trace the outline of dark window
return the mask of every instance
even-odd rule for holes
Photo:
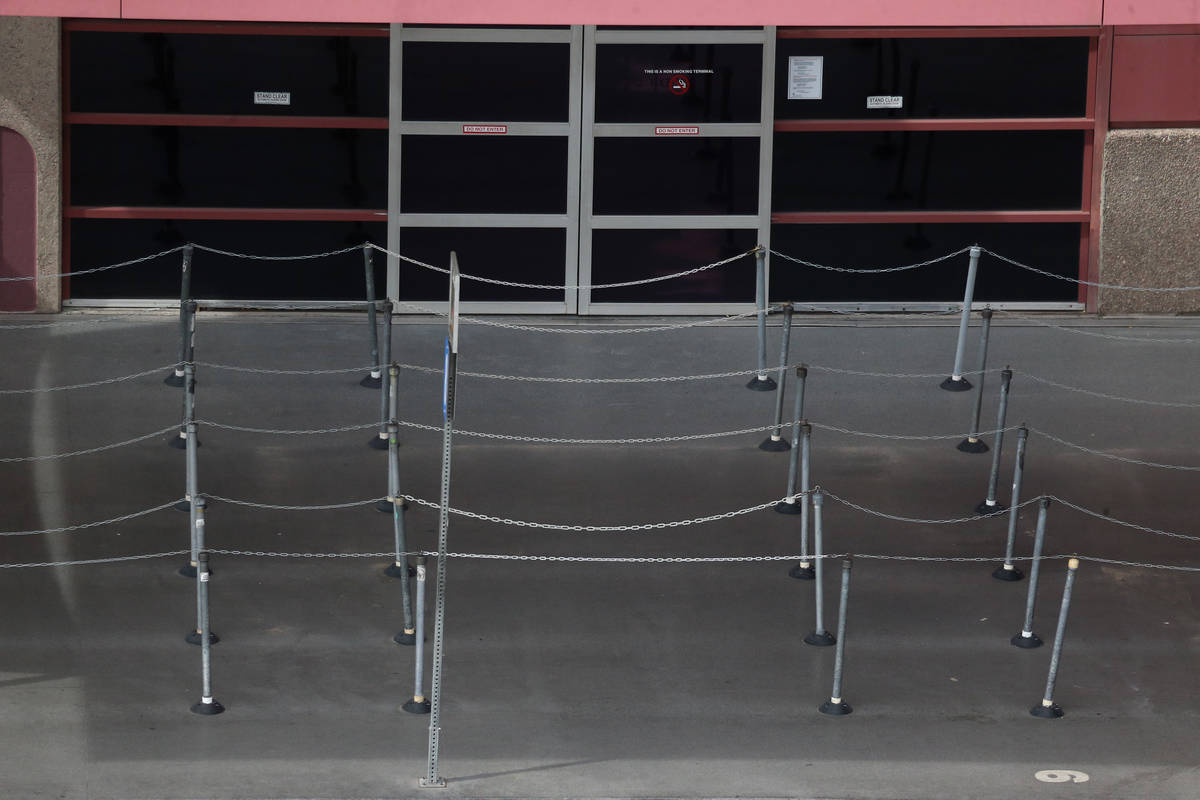
[[[500,135],[426,136],[411,135],[402,138],[401,210],[407,213],[542,213],[565,214],[567,209],[567,137],[527,137]]]
[[[386,223],[129,220],[71,219],[71,269],[83,269],[110,264],[164,250],[190,241],[225,250],[263,255],[302,255],[342,248],[369,240],[382,244],[386,242]],[[241,260],[198,251],[193,258],[192,294],[202,299],[357,300],[365,298],[365,281],[362,251],[358,250],[327,258],[280,261]],[[177,254],[93,275],[70,279],[72,298],[179,298],[182,254]],[[385,287],[386,259],[377,254],[373,259],[377,296],[382,296]]]
[[[1078,277],[1081,227],[1076,223],[959,223],[955,224],[863,224],[775,225],[772,229],[772,248],[783,253],[830,266],[878,268],[922,261],[977,243],[1013,259],[1071,278]],[[946,261],[902,272],[869,275],[833,272],[795,264],[772,255],[770,263],[770,299],[803,302],[846,302],[962,301],[968,258],[966,253]],[[1041,276],[997,260],[985,254],[980,262],[974,298],[978,301],[1077,301],[1077,286],[1069,282]]]
[[[780,39],[776,59],[776,119],[805,119],[880,118],[1081,116],[1085,113],[1089,39],[1088,38]],[[793,56],[823,56],[822,98],[787,100],[789,60]],[[867,109],[867,96],[903,96],[902,109]]]
[[[614,283],[668,274],[715,262],[751,250],[756,244],[757,232],[753,230],[594,230],[593,235],[592,284]],[[755,295],[755,261],[748,255],[731,263],[679,278],[636,286],[592,290],[590,302],[752,302]]]
[[[449,253],[455,250],[462,273],[503,280],[552,285],[565,284],[566,235],[564,229],[475,228],[402,228],[400,232],[400,252],[412,258],[444,268],[449,265]],[[461,282],[461,300],[466,301],[564,301],[564,290],[543,290],[501,286],[463,278]],[[429,300],[446,301],[448,297],[448,280],[445,274],[401,261],[400,297],[406,300]]]
[[[757,138],[662,137],[606,138],[595,139],[594,214],[757,214],[759,177],[758,172],[759,142]]]
[[[129,205],[230,207],[387,208],[387,131],[307,129],[115,126],[74,125],[71,131],[71,198],[75,205]]]
[[[762,45],[751,44],[602,44],[597,46],[595,118],[597,123],[678,122],[756,122],[760,121],[762,61]]]
[[[1080,209],[1084,136],[1082,131],[923,132],[875,132],[780,133],[775,136],[773,182],[773,210],[778,211],[867,211],[909,209],[932,210],[967,210]]]
[[[70,35],[71,59],[71,111],[263,115],[388,116],[388,40],[383,37],[331,37],[74,31]],[[254,92],[290,92],[290,105],[255,104]]]
[[[404,42],[403,47],[403,119],[413,121],[530,121],[565,122],[569,120],[570,46],[566,43],[488,43]]]

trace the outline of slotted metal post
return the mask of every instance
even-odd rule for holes
[[[185,385],[183,364],[191,359],[188,354],[189,322],[188,305],[191,299],[191,282],[193,253],[194,249],[192,244],[188,243],[183,247],[179,317],[180,323],[180,339],[179,360],[172,373],[164,379],[164,383],[171,386],[180,387]]]
[[[1006,421],[1007,408],[1012,376],[1011,368],[1006,367],[1001,373],[1001,382],[993,456],[989,478],[986,499],[976,506],[975,513],[981,515],[994,513],[1003,510],[1004,506],[997,501],[997,494],[1000,466]]]
[[[822,704],[818,709],[824,714],[836,716],[852,714],[852,707],[842,699],[842,682],[848,603],[853,555],[848,555],[842,562],[842,579],[839,606],[839,614],[836,640],[834,674],[832,692],[829,700]]]
[[[394,399],[398,383],[398,367],[393,363],[391,350],[392,330],[392,305],[390,300],[384,300],[381,304],[385,319],[383,343],[382,364],[387,365],[388,377],[380,380],[380,427],[378,435],[369,440],[368,445],[374,449],[384,450],[388,447],[387,421],[396,419],[395,404]],[[395,378],[390,372],[394,367],[397,371]]]
[[[1060,662],[1072,592],[1079,563],[1079,558],[1071,558],[1068,563],[1068,570],[1062,597],[1056,633],[1044,696],[1040,704],[1034,706],[1030,711],[1032,716],[1044,718],[1058,718],[1064,715],[1063,709],[1053,702],[1053,694]]]
[[[816,576],[808,555],[808,538],[810,511],[810,497],[811,483],[810,468],[811,446],[811,425],[805,420],[800,426],[801,435],[800,442],[801,459],[800,466],[800,491],[803,495],[798,499],[800,518],[800,535],[801,561],[789,570],[789,577],[804,580],[811,580]]]
[[[202,696],[200,702],[193,705],[190,710],[197,715],[216,715],[222,713],[225,709],[223,705],[215,700],[213,696],[211,673],[211,645],[213,640],[210,632],[208,593],[211,574],[209,567],[209,554],[202,550],[198,555],[198,572],[197,589],[202,669]]]
[[[823,565],[824,557],[822,520],[823,492],[817,490],[812,495],[814,530],[814,556],[815,578],[814,587],[815,625],[814,630],[804,637],[804,643],[816,646],[829,646],[835,644],[835,637],[828,632],[824,626],[823,605]]]
[[[757,391],[773,391],[776,387],[775,381],[767,374],[766,357],[766,320],[768,313],[767,305],[766,258],[766,251],[761,245],[755,250],[756,272],[757,341],[758,372],[747,384],[747,388]]]
[[[399,366],[392,362],[388,368],[388,377],[385,383],[390,386],[388,406],[383,411],[384,419],[382,428],[384,439],[374,441],[383,441],[389,453],[388,460],[389,469],[388,488],[388,497],[378,503],[377,507],[380,512],[391,513],[392,509],[392,503],[391,498],[395,496],[393,487],[398,487],[399,482],[398,471],[398,455],[394,454],[399,445],[398,438],[398,386]],[[391,429],[392,424],[396,424],[396,433],[392,436]]]
[[[168,441],[168,445],[177,449],[186,449],[187,434],[186,429],[187,424],[195,419],[195,366],[190,359],[183,366],[184,374],[183,417],[179,431],[177,436],[172,436]],[[181,503],[179,507],[182,511],[187,509]]]
[[[369,388],[378,388],[382,382],[382,368],[379,356],[379,346],[377,324],[377,307],[371,245],[366,242],[363,246],[363,253],[369,333],[371,365],[370,373],[360,381],[360,385]]]
[[[778,513],[791,514],[801,513],[802,506],[795,497],[799,468],[801,445],[800,439],[802,425],[807,423],[803,421],[804,405],[804,397],[806,385],[807,370],[806,366],[802,365],[796,368],[797,383],[796,387],[789,464],[789,472],[785,499],[776,504],[775,509]]]
[[[1012,645],[1025,649],[1040,647],[1044,643],[1033,631],[1033,623],[1040,568],[1040,564],[1044,543],[1048,510],[1051,502],[1049,498],[1042,498],[1039,504],[1039,510],[1029,575],[1029,581],[1025,614],[1022,630],[1010,640]]]
[[[962,452],[975,454],[987,452],[989,448],[987,444],[981,440],[979,432],[986,369],[988,342],[993,313],[992,309],[986,309],[981,312],[982,318],[977,371],[977,381],[973,414],[968,436],[956,446]]]
[[[787,365],[790,343],[790,336],[794,311],[790,301],[784,307],[780,356],[778,375],[778,389],[775,400],[774,426],[769,436],[760,445],[760,449],[770,452],[776,452],[789,450],[791,446],[787,440],[782,437],[782,418],[786,381]]]
[[[416,591],[416,613],[414,642],[415,646],[414,655],[415,664],[414,673],[414,690],[412,698],[401,706],[405,712],[424,715],[430,713],[430,702],[424,695],[424,656],[426,565],[426,556],[418,556],[416,571],[417,586]]]
[[[1020,503],[1020,494],[1023,476],[1024,462],[1028,430],[1023,424],[1018,430],[1018,439],[1012,488],[1011,504],[1009,510],[1008,529],[1005,550],[1004,563],[993,571],[992,576],[998,580],[1009,581],[1020,581],[1024,576],[1023,572],[1013,564],[1013,554]]]
[[[952,374],[941,383],[941,388],[951,391],[965,391],[971,389],[971,383],[962,376],[966,340],[981,249],[978,245],[971,247],[969,251],[969,261],[959,328],[954,365]]]
[[[430,720],[426,774],[418,781],[421,788],[444,787],[445,783],[438,770],[441,723],[441,693],[445,612],[451,457],[458,344],[458,313],[460,290],[460,277],[456,253],[450,252],[450,280],[449,329],[444,351],[443,411],[444,416],[437,570],[435,601],[433,660],[431,675]]]
[[[176,507],[186,504],[185,510],[189,512],[190,544],[190,561],[179,569],[179,574],[185,577],[194,578],[197,574],[197,559],[200,548],[198,542],[197,506],[198,492],[198,467],[196,422],[192,421],[186,424],[186,483],[185,500]]]
[[[195,508],[193,546],[195,550],[196,566],[199,571],[199,555],[206,552],[205,536],[206,510],[207,501],[203,496],[197,496],[193,502]],[[210,630],[206,630],[207,623],[205,617],[207,610],[206,606],[201,606],[198,595],[197,616],[196,627],[185,636],[185,641],[190,644],[201,645],[204,641],[203,637],[207,634],[209,644],[214,644],[220,641],[219,637]]]

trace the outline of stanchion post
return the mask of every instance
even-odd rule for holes
[[[802,495],[799,499],[801,532],[800,539],[801,561],[789,570],[789,576],[796,579],[811,580],[815,577],[814,569],[808,557],[808,547],[811,488],[810,461],[811,455],[811,425],[805,420],[800,426],[801,435],[800,444],[801,459],[800,472],[800,491]]]
[[[186,466],[186,483],[185,500],[175,506],[179,508],[184,503],[189,514],[190,540],[190,562],[179,569],[179,574],[185,577],[196,578],[197,558],[200,548],[198,544],[197,526],[198,472],[198,466],[196,428],[196,422],[188,422],[186,427],[187,439]]]
[[[985,308],[981,313],[982,321],[977,366],[977,382],[973,414],[968,436],[957,445],[957,449],[962,452],[974,454],[987,452],[989,448],[987,444],[981,440],[979,433],[986,369],[988,343],[993,311]]]
[[[1001,382],[997,416],[996,431],[993,449],[993,456],[989,478],[986,498],[975,507],[975,513],[981,515],[989,514],[1004,510],[1004,506],[997,501],[997,494],[1000,466],[1006,423],[1007,408],[1012,376],[1012,371],[1007,366],[1001,373]]]
[[[801,448],[801,428],[804,423],[803,417],[807,370],[806,366],[802,365],[796,368],[796,387],[789,462],[789,471],[785,499],[776,504],[775,509],[778,513],[797,514],[801,512],[802,505],[797,502],[796,494]]]
[[[1025,649],[1040,647],[1044,643],[1033,631],[1033,624],[1038,583],[1040,572],[1040,563],[1043,550],[1048,510],[1051,502],[1049,498],[1042,498],[1040,502],[1030,569],[1026,607],[1022,630],[1010,640],[1012,645]]]
[[[760,449],[769,452],[777,452],[789,450],[791,446],[787,440],[782,437],[782,417],[786,383],[787,366],[790,343],[790,337],[794,312],[792,302],[784,304],[780,358],[778,373],[778,389],[775,400],[774,426],[769,436],[759,445]]]
[[[767,374],[766,357],[766,320],[768,312],[767,306],[766,251],[761,245],[755,251],[756,273],[757,340],[758,372],[747,384],[747,388],[757,391],[773,391],[776,387],[776,382]]]
[[[993,571],[992,576],[998,580],[1009,581],[1020,581],[1024,576],[1023,572],[1013,564],[1013,555],[1020,502],[1020,494],[1023,476],[1024,462],[1028,430],[1023,424],[1019,429],[1012,487],[1012,492],[1005,549],[1004,563]]]
[[[963,361],[965,353],[965,342],[967,334],[981,249],[977,244],[969,249],[969,261],[959,328],[954,365],[952,374],[941,383],[940,388],[951,391],[968,391],[972,384],[963,377]]]
[[[842,699],[842,682],[848,601],[853,555],[848,555],[842,562],[842,579],[839,604],[839,614],[836,641],[833,685],[830,699],[819,707],[820,712],[829,715],[840,716],[852,713],[852,707]]]
[[[195,516],[193,542],[196,554],[197,571],[199,571],[199,560],[200,554],[206,553],[205,530],[206,499],[202,496],[197,496],[194,501],[195,509]],[[203,641],[203,636],[207,633],[209,643],[214,644],[220,641],[219,637],[206,627],[207,605],[201,606],[198,594],[197,617],[196,627],[185,636],[185,641],[190,644],[201,645]],[[207,574],[212,574],[210,569]]]
[[[420,555],[417,559],[416,576],[416,610],[414,643],[415,647],[414,690],[412,698],[401,706],[405,712],[422,715],[430,713],[430,701],[424,696],[424,631],[426,575],[426,557]]]
[[[388,451],[388,469],[387,496],[376,504],[377,510],[383,513],[394,513],[394,500],[399,494],[399,477],[397,403],[395,389],[398,384],[399,367],[390,363],[387,383],[393,387],[389,405],[385,412],[386,417],[382,429],[382,439],[378,439]]]
[[[1057,674],[1060,664],[1063,643],[1073,587],[1079,563],[1079,558],[1071,558],[1068,563],[1068,570],[1063,592],[1058,621],[1044,696],[1040,704],[1034,706],[1030,711],[1031,715],[1042,718],[1058,718],[1063,716],[1064,712],[1062,708],[1053,702],[1053,695]]]
[[[366,242],[363,246],[363,254],[368,321],[371,363],[370,373],[360,381],[360,385],[369,388],[379,388],[382,381],[382,368],[379,356],[379,346],[377,324],[377,307],[375,287],[375,281],[371,246]]]
[[[183,417],[179,431],[177,436],[172,436],[168,441],[168,445],[176,449],[186,449],[187,434],[186,429],[187,424],[195,420],[195,393],[196,389],[195,376],[195,366],[190,359],[183,366],[184,374]],[[186,507],[180,504],[180,510],[186,510]]]
[[[164,383],[170,386],[180,387],[185,386],[183,364],[192,360],[188,355],[189,324],[187,307],[191,297],[191,268],[194,249],[193,244],[189,243],[183,246],[179,319],[180,323],[180,339],[179,360],[172,373],[164,379]]]
[[[395,397],[398,387],[398,367],[392,361],[391,351],[392,327],[392,306],[390,300],[384,300],[382,305],[385,316],[385,331],[383,341],[383,364],[387,365],[388,376],[380,381],[380,428],[377,435],[369,440],[368,445],[374,449],[383,450],[388,448],[387,422],[397,418]],[[397,371],[394,376],[392,370]]]
[[[198,605],[202,670],[202,694],[200,702],[191,706],[191,712],[200,715],[216,715],[225,711],[224,706],[213,698],[211,674],[211,645],[214,640],[210,630],[208,595],[209,583],[211,575],[209,568],[209,554],[202,550],[198,555],[197,601]]]
[[[824,559],[822,518],[823,492],[816,490],[812,495],[814,531],[814,562],[815,574],[814,589],[815,629],[804,637],[804,643],[816,646],[829,646],[835,644],[835,637],[827,631],[824,624],[823,605],[823,563]]]

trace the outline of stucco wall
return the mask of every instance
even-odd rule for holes
[[[60,21],[54,18],[0,17],[0,126],[8,127],[23,135],[32,147],[38,165],[37,214],[37,266],[39,274],[51,274],[61,271],[61,168]],[[58,311],[60,306],[60,285],[56,280],[39,280],[38,285],[38,311]]]
[[[1200,285],[1200,129],[1112,130],[1105,144],[1103,177],[1100,276],[1103,283],[1145,286]],[[1100,290],[1098,310],[1102,313],[1200,313],[1200,291],[1164,293]]]

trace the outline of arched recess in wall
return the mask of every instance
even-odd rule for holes
[[[37,190],[37,164],[32,148],[22,135],[11,129],[0,126],[0,277],[33,277],[36,273],[37,234],[36,230]],[[33,311],[36,306],[36,280],[0,281],[0,311]]]

